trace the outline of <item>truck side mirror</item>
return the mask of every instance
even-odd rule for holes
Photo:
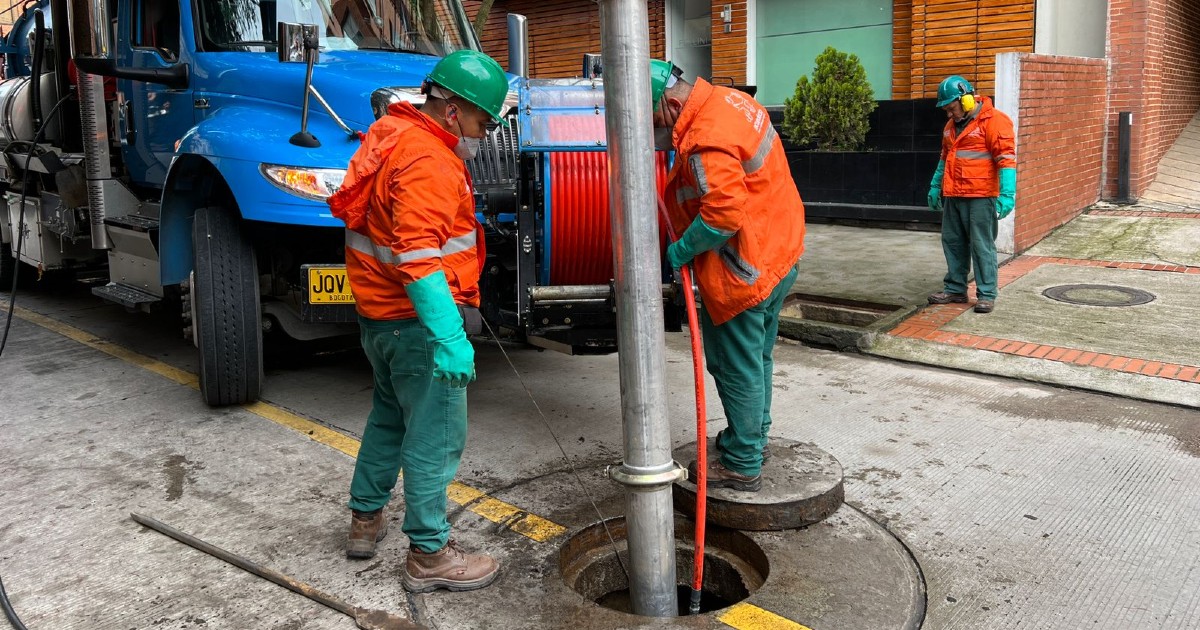
[[[307,52],[311,50],[315,62],[318,55],[319,41],[319,33],[317,25],[279,22],[278,27],[278,37],[277,44],[278,60],[283,63],[305,63],[309,61]]]
[[[301,130],[290,138],[289,142],[298,146],[313,148],[321,146],[319,140],[307,131],[310,86],[312,82],[313,67],[319,54],[319,31],[317,25],[279,22],[277,48],[279,61],[283,63],[308,63],[303,91],[303,102],[301,114]]]

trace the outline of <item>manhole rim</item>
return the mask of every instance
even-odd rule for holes
[[[1139,306],[1156,301],[1158,296],[1146,290],[1111,284],[1081,283],[1079,284],[1061,284],[1045,288],[1040,293],[1045,298],[1062,303],[1081,306],[1090,306],[1102,308],[1115,308]],[[1128,296],[1130,300],[1123,303],[1108,303],[1088,302],[1070,298],[1066,296],[1067,292],[1084,290],[1103,291],[1111,291]]]

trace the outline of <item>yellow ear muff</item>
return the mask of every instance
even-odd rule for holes
[[[975,108],[976,104],[975,99],[973,95],[968,93],[969,94],[964,94],[960,97],[960,101],[965,113],[969,113]]]

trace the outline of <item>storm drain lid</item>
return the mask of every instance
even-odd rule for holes
[[[1155,295],[1144,290],[1115,285],[1093,284],[1069,284],[1050,287],[1043,291],[1044,296],[1054,300],[1071,304],[1108,307],[1122,307],[1146,304],[1156,299]]]

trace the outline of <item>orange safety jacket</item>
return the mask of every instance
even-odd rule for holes
[[[941,194],[946,197],[965,197],[970,198],[997,197],[1000,191],[998,173],[1001,168],[1016,168],[1016,152],[1014,128],[1011,120],[1007,115],[993,107],[991,98],[981,96],[981,105],[975,117],[956,135],[955,123],[953,119],[948,120],[943,133],[941,157],[945,162]]]
[[[416,318],[416,313],[404,285],[443,270],[456,303],[479,306],[478,284],[484,259],[482,228],[477,220],[470,177],[463,162],[451,149],[459,140],[407,102],[390,105],[387,115],[374,123],[351,160],[342,187],[328,199],[333,215],[347,223],[345,250],[347,272],[359,315],[376,321]]]
[[[765,300],[803,254],[805,229],[804,207],[790,171],[784,148],[765,108],[743,92],[697,80],[672,132],[677,157],[668,176],[664,199],[675,234],[682,235],[698,214],[711,229],[730,235],[729,240],[715,250],[701,253],[693,261],[703,305],[717,326]]]

